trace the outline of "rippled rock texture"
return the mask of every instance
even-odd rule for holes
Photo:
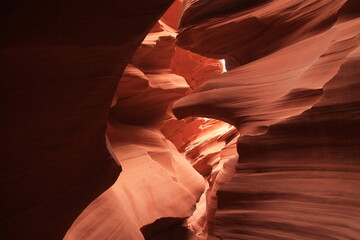
[[[210,192],[213,188],[208,186],[211,178],[215,179],[217,174],[229,157],[230,153],[224,153],[226,147],[232,145],[232,154],[236,153],[235,146],[237,131],[233,126],[217,120],[191,117],[178,121],[173,115],[170,107],[173,102],[191,93],[194,88],[210,78],[222,74],[222,65],[219,60],[207,58],[176,47],[175,42],[176,33],[173,27],[174,23],[165,14],[152,29],[130,61],[123,74],[112,102],[108,121],[107,136],[115,158],[120,164],[123,170],[115,184],[86,208],[69,230],[65,239],[180,239],[197,239],[196,234],[188,225],[187,219],[197,210],[197,215],[205,220],[200,222],[193,217],[190,223],[206,225],[207,211],[200,211],[196,205],[202,195],[201,203],[213,210],[217,207],[213,202],[214,192],[205,194],[205,188]],[[217,180],[212,184],[217,187],[224,183]],[[179,7],[177,2],[170,8],[170,12]]]
[[[280,239],[297,240],[360,239],[360,5],[357,0],[212,0],[140,1],[112,2],[55,1],[24,3],[20,1],[2,4],[1,28],[6,35],[1,39],[2,73],[2,136],[3,162],[0,239],[56,239],[197,240],[231,239],[258,240]],[[222,62],[226,62],[227,73]]]
[[[199,116],[220,119],[235,125],[241,134],[237,144],[239,157],[234,177],[218,191],[218,208],[213,225],[209,229],[211,235],[224,239],[358,239],[360,235],[360,176],[359,133],[360,89],[359,52],[360,17],[359,4],[354,1],[234,1],[200,1],[186,1],[177,42],[183,48],[208,56],[227,59],[229,71],[206,82],[189,95],[176,102],[172,108],[177,117]]]

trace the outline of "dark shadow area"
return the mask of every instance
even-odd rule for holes
[[[195,239],[197,238],[194,233],[184,226],[185,219],[181,218],[174,218],[168,217],[170,218],[162,218],[155,221],[154,223],[144,226],[140,229],[146,240],[183,240]]]

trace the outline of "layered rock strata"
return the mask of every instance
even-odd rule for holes
[[[215,168],[220,169],[225,158],[221,156],[222,149],[230,143],[236,141],[236,129],[221,121],[201,118],[175,119],[170,110],[172,102],[190,93],[192,90],[188,83],[196,85],[207,80],[204,76],[214,76],[222,73],[222,66],[219,60],[209,59],[175,47],[176,34],[166,19],[161,18],[146,37],[126,68],[120,81],[112,103],[108,121],[107,136],[113,153],[123,170],[115,184],[86,208],[69,230],[65,239],[169,239],[197,239],[196,234],[189,228],[184,220],[192,216],[200,197],[204,192],[207,178]],[[189,62],[196,71],[191,74],[189,70],[183,66],[184,60]]]
[[[3,166],[0,235],[2,239],[66,239],[125,239],[130,240],[189,239],[360,239],[360,170],[359,136],[360,112],[360,6],[357,0],[271,0],[183,0],[177,0],[165,11],[172,1],[86,2],[8,3],[4,4],[1,25],[5,35],[1,40],[3,82],[1,91],[4,99],[2,130]],[[226,62],[227,74],[221,62]]]
[[[198,1],[185,1],[178,42],[181,47],[207,56],[225,58],[231,70],[206,82],[189,95],[176,102],[173,107],[176,117],[210,117],[223,120],[236,126],[241,135],[237,145],[239,157],[234,177],[219,190],[218,195],[219,208],[216,214],[214,224],[208,228],[211,236],[217,236],[222,239],[356,239],[360,237],[359,204],[360,156],[358,150],[359,142],[359,103],[360,91],[358,66],[359,62],[360,8],[354,1],[257,1],[239,4],[237,8],[228,9],[227,1]],[[221,14],[227,8],[227,14]]]

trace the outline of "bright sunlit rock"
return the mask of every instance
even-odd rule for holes
[[[223,72],[227,72],[225,59],[222,59],[220,60],[222,65],[223,71]]]

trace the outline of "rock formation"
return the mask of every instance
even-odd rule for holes
[[[120,172],[120,168],[111,156],[106,147],[105,137],[106,121],[114,91],[122,72],[129,60],[152,26],[171,3],[171,0],[149,1],[91,1],[76,0],[72,1],[55,0],[45,1],[16,1],[1,1],[1,16],[0,27],[2,35],[0,42],[1,66],[1,178],[1,204],[0,239],[62,239],[69,227],[84,208],[114,183]]]
[[[169,232],[175,223],[179,226],[172,231],[178,232],[187,227],[184,220],[192,215],[201,195],[205,190],[206,176],[216,173],[211,171],[222,164],[225,160],[220,153],[229,141],[235,142],[236,129],[228,124],[220,121],[201,118],[175,119],[170,110],[171,103],[191,92],[191,88],[188,83],[195,87],[205,81],[207,76],[215,76],[222,73],[222,66],[219,60],[209,59],[175,47],[175,34],[162,17],[147,36],[129,63],[119,83],[112,105],[108,121],[107,135],[112,151],[123,170],[115,184],[86,208],[68,232],[65,239],[143,239],[159,239],[177,238]],[[181,239],[196,238],[195,234],[189,228]],[[193,72],[184,66],[184,61],[191,65]],[[119,214],[123,210],[127,214]],[[206,217],[206,211],[201,214]],[[102,216],[106,216],[106,222]]]
[[[3,166],[0,239],[62,239],[71,240],[88,239],[165,240],[264,239],[360,239],[360,73],[360,4],[355,0],[241,0],[206,0],[86,2],[80,0],[70,3],[65,1],[24,3],[20,1],[3,4],[1,27],[6,36],[1,39],[3,112],[2,131]]]
[[[237,146],[239,157],[235,176],[218,191],[218,208],[213,225],[209,229],[210,233],[224,239],[356,239],[360,237],[359,210],[360,159],[358,148],[360,144],[359,133],[359,109],[360,85],[359,59],[360,7],[355,1],[255,1],[229,9],[226,1],[217,1],[213,5],[204,1],[185,1],[178,43],[181,47],[207,56],[225,58],[231,71],[213,78],[197,88],[194,92],[175,103],[173,109],[176,116],[181,117],[195,116],[210,117],[223,120],[236,126],[241,135]],[[226,9],[228,14],[221,14]]]

